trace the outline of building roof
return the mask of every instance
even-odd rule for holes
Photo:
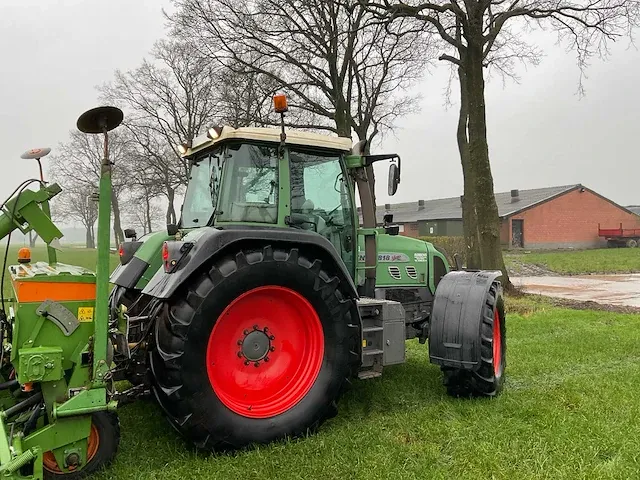
[[[637,215],[640,215],[640,206],[638,205],[633,205],[625,207],[626,208],[632,212]]]
[[[280,139],[281,130],[276,128],[258,127],[245,127],[235,128],[228,126],[224,126],[218,137],[212,140],[205,134],[195,137],[192,143],[194,145],[188,150],[184,156],[188,156],[198,151],[215,144],[231,139],[252,140],[279,143]],[[323,148],[345,152],[350,152],[353,143],[351,138],[334,136],[291,129],[286,129],[286,143],[290,144]]]
[[[450,219],[457,220],[462,220],[461,197],[451,197],[441,199],[425,200],[403,203],[379,205],[376,210],[378,223],[382,223],[384,213],[392,213],[394,223],[405,223],[419,221],[429,221]],[[508,217],[521,211],[578,188],[583,188],[581,184],[570,185],[524,190],[514,190],[495,194],[500,218]]]

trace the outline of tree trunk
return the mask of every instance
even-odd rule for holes
[[[150,198],[148,194],[145,197],[146,219],[145,217],[146,223],[144,228],[145,232],[143,233],[150,233],[152,230],[151,213]]]
[[[29,245],[32,249],[35,247],[38,236],[34,231],[30,231],[29,234]]]
[[[463,67],[458,69],[460,89],[460,111],[456,134],[458,147],[462,166],[464,185],[463,195],[461,200],[462,206],[463,231],[467,249],[464,260],[468,268],[476,269],[480,268],[480,251],[474,197],[474,189],[475,179],[469,159],[469,146],[467,133],[469,110],[466,80]]]
[[[500,240],[500,221],[494,195],[493,180],[490,165],[486,132],[486,118],[482,45],[482,32],[471,32],[467,38],[469,40],[464,62],[466,91],[468,95],[468,143],[469,163],[474,181],[473,198],[475,208],[479,245],[480,266],[484,269],[496,269],[503,271],[503,282],[506,287],[510,285],[508,273],[505,268]]]
[[[111,198],[112,202],[112,207],[114,219],[114,223],[113,228],[116,245],[124,242],[124,237],[121,225],[121,217],[119,205],[118,200],[116,195],[112,192]]]
[[[373,210],[375,216],[376,210],[376,203],[375,180],[375,174],[373,165],[372,165],[365,168],[368,183],[370,188],[373,201]],[[361,130],[363,131],[356,131],[356,136],[357,134],[359,140],[367,140],[365,147],[364,154],[366,155],[370,154],[370,139],[367,134],[368,126],[367,126]],[[350,134],[343,135],[350,137]]]
[[[166,224],[176,224],[177,222],[175,209],[174,204],[175,194],[175,190],[171,186],[167,185],[167,193],[168,205],[166,215]]]
[[[86,241],[86,248],[89,249],[94,249],[95,247],[95,243],[92,230],[92,227],[86,227],[86,237],[85,235]]]

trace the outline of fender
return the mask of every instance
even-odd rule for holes
[[[127,242],[125,245],[135,248],[134,252],[130,259],[124,264],[120,263],[110,276],[110,283],[127,288],[127,289],[134,288],[141,290],[148,282],[160,267],[162,263],[161,254],[161,250],[163,242],[169,239],[175,238],[175,236],[169,236],[166,231],[161,231],[149,234],[140,238],[139,242]]]
[[[502,273],[498,271],[453,271],[442,277],[435,294],[429,328],[429,353],[431,363],[460,369],[475,370],[480,366],[481,344],[481,329],[483,312],[486,296],[491,286]]]
[[[169,274],[161,267],[144,288],[142,293],[161,299],[167,299],[185,282],[195,273],[210,262],[212,258],[234,248],[250,248],[258,242],[262,244],[268,243],[275,247],[298,245],[305,247],[313,251],[314,255],[325,263],[332,263],[334,267],[334,273],[346,287],[348,291],[343,292],[353,298],[358,298],[356,287],[342,260],[332,244],[324,237],[316,233],[288,228],[272,228],[241,226],[229,226],[224,228],[206,227],[200,227],[187,234],[180,242],[192,244],[178,260]]]

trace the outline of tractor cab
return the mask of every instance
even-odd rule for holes
[[[357,220],[353,181],[346,166],[345,158],[351,151],[351,139],[302,132],[288,133],[286,143],[282,145],[279,130],[266,128],[240,128],[222,127],[214,140],[208,136],[194,141],[194,146],[185,152],[191,163],[191,173],[182,209],[181,228],[186,229],[208,226],[225,228],[242,225],[260,228],[296,229],[319,234],[331,243],[345,263],[351,275],[355,275],[355,257]]]

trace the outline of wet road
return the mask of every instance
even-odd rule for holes
[[[622,275],[592,275],[565,277],[559,276],[546,276],[516,277],[511,279],[514,285],[521,288],[528,293],[571,299],[581,301],[593,301],[606,304],[640,307],[640,274],[626,274]]]

